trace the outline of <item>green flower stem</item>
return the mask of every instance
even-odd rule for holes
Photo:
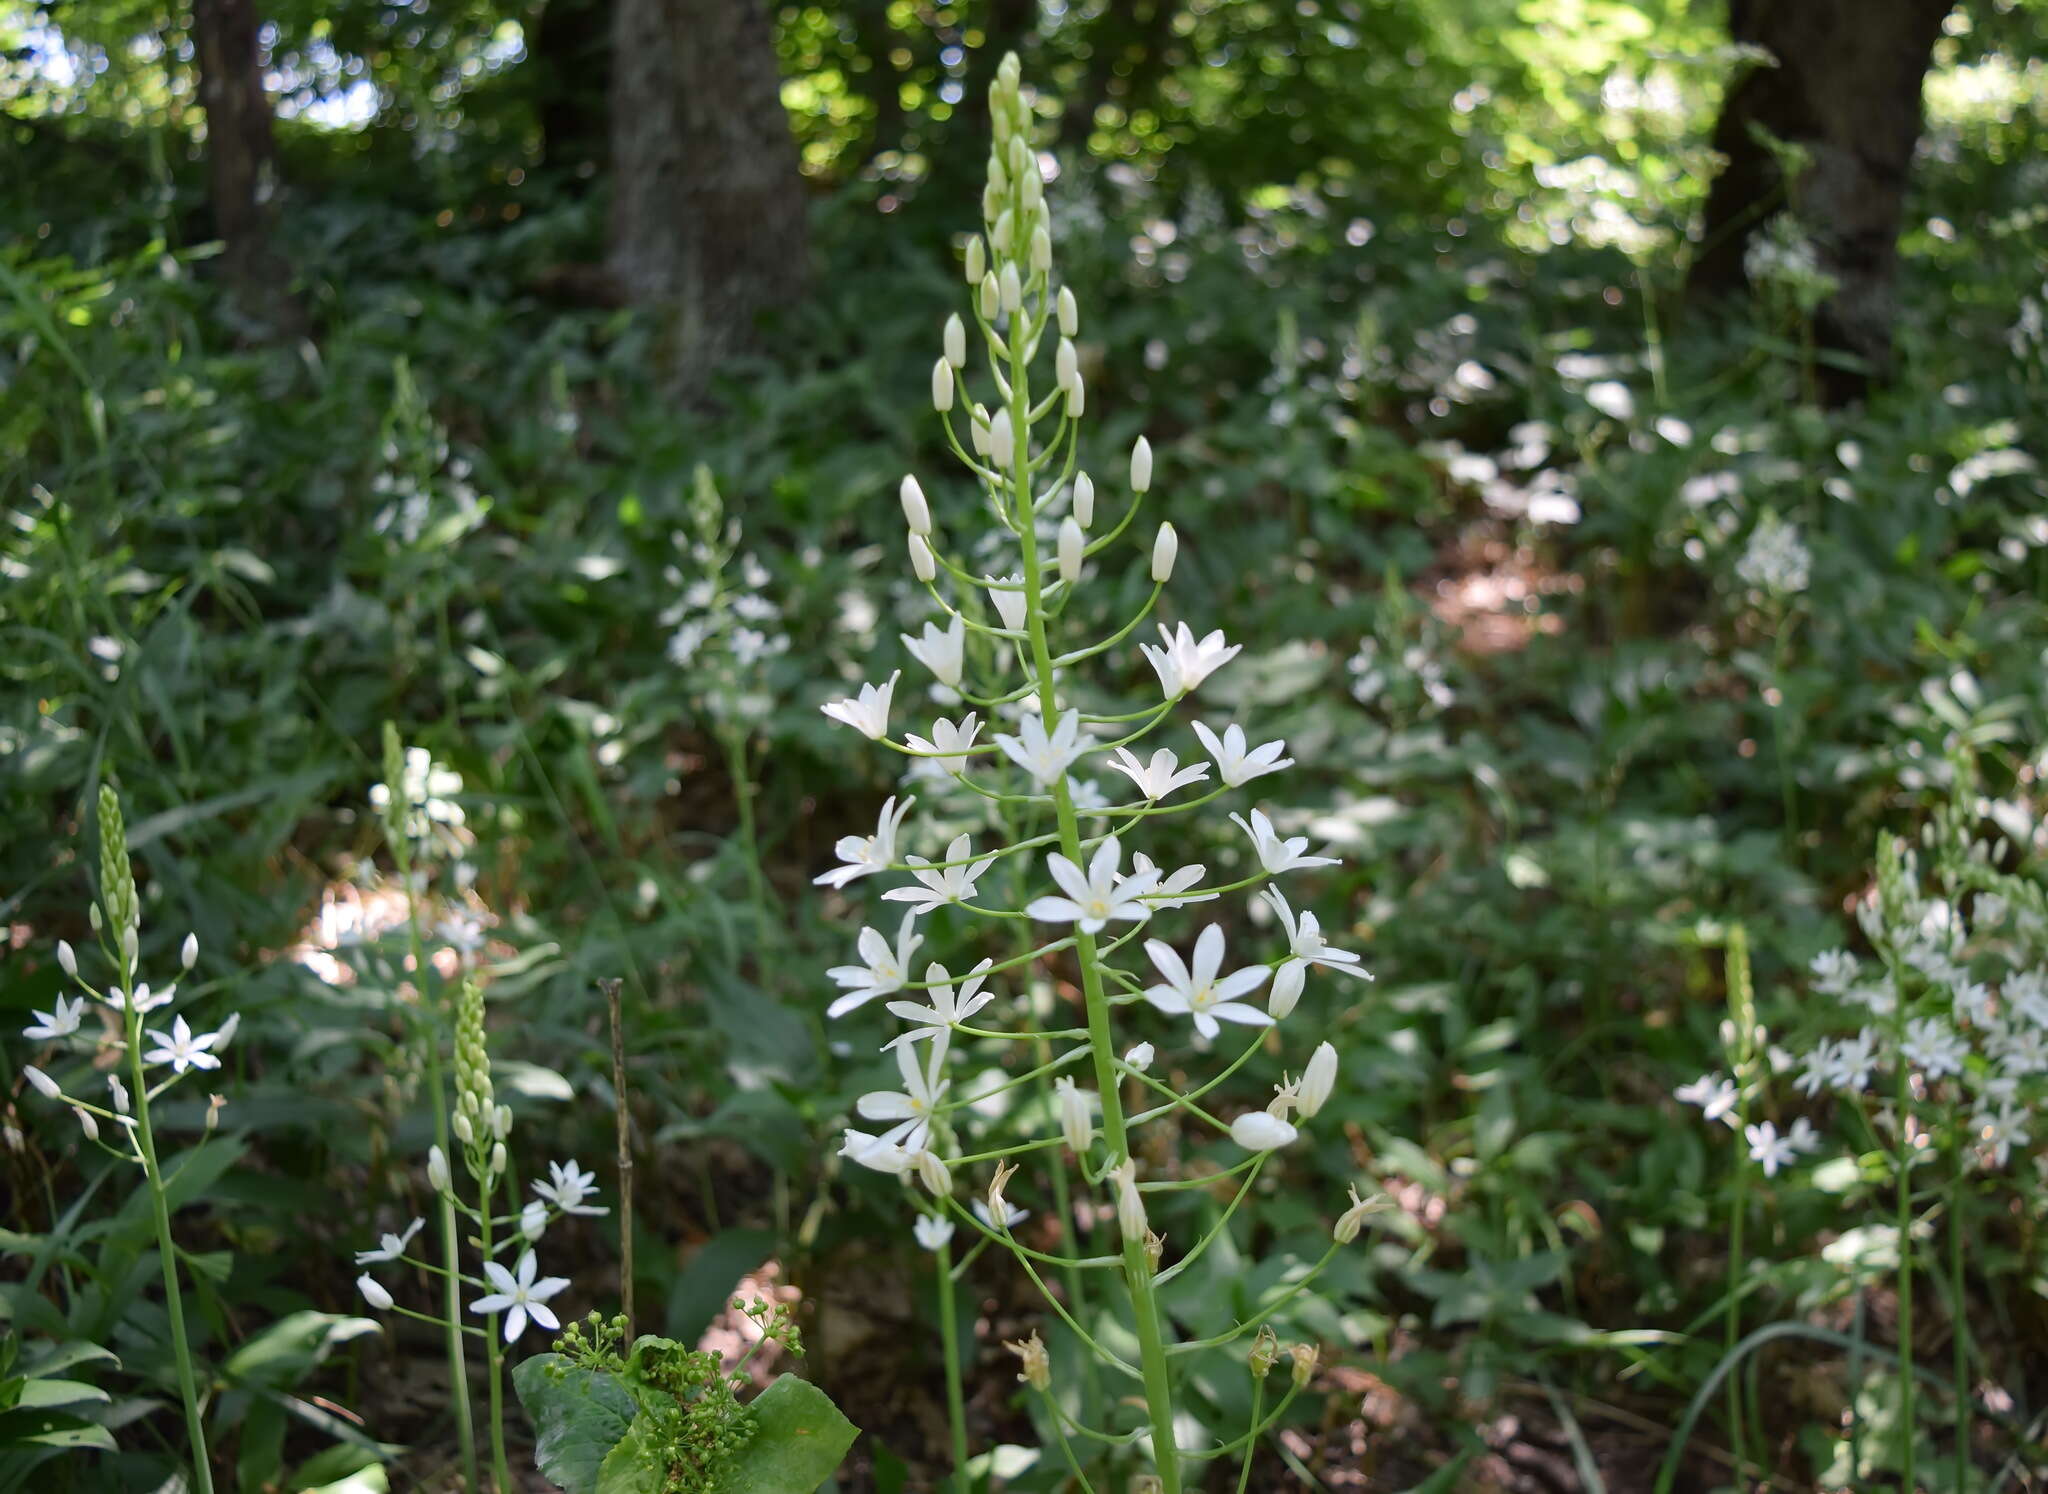
[[[1251,1425],[1254,1431],[1260,1428],[1265,1388],[1265,1376],[1259,1375],[1254,1378],[1254,1394],[1251,1412]],[[1237,1494],[1247,1494],[1256,1448],[1248,1444],[1244,1450],[1237,1487]]]
[[[1131,1120],[1133,1125],[1178,1110],[1194,1115],[1221,1132],[1227,1133],[1230,1126],[1192,1102],[1192,1097],[1182,1096],[1157,1079],[1119,1060],[1119,1070],[1140,1083],[1166,1096],[1170,1103],[1152,1111],[1144,1112]],[[1162,1185],[1142,1183],[1141,1189],[1153,1189]],[[1201,1181],[1213,1181],[1213,1177]]]
[[[1165,1337],[1153,1287],[1152,1270],[1142,1239],[1124,1238],[1122,1252],[1138,1342],[1161,1494],[1180,1494],[1180,1474]],[[1077,931],[1075,941],[1102,1117],[1102,1131],[1111,1153],[1128,1156],[1131,1151],[1120,1100],[1117,1058],[1109,1026],[1109,1008],[1098,967],[1095,937]],[[1056,677],[1047,639],[1036,533],[1027,516],[1018,527],[1027,600],[1031,658],[1044,720],[1058,719]],[[1028,371],[1020,354],[1011,355],[1011,419],[1017,430],[1012,494],[1021,507],[1030,501]],[[1083,857],[1078,822],[1065,777],[1054,786],[1053,797],[1063,853],[1078,865]]]
[[[1306,1290],[1320,1274],[1343,1246],[1333,1242],[1318,1261],[1283,1294],[1262,1305],[1258,1316],[1210,1338],[1186,1341],[1173,1345],[1167,1352],[1178,1355],[1224,1346],[1253,1331],[1287,1303]]]
[[[749,894],[759,927],[769,928],[773,900],[763,871],[756,817],[756,792],[750,773],[748,736],[746,732],[722,723],[718,734],[725,753],[738,817],[738,834],[744,859]]]
[[[1257,1053],[1265,1042],[1265,1035],[1270,1029],[1258,1028],[1252,1041],[1230,1065],[1200,1086],[1184,1095],[1175,1097],[1177,1104],[1158,1107],[1132,1117],[1132,1125],[1142,1124],[1198,1099],[1223,1083]]]
[[[1006,1230],[999,1230],[987,1224],[956,1200],[949,1198],[942,1201],[960,1220],[991,1241],[1000,1244],[1022,1260],[1039,1262],[1066,1270],[1109,1267],[1120,1263],[1120,1256],[1103,1256],[1079,1258],[1059,1256],[1022,1245]],[[955,1159],[955,1166],[971,1159]]]
[[[1953,1487],[1958,1491],[1968,1491],[1971,1454],[1973,1400],[1969,1382],[1969,1335],[1964,1286],[1964,1250],[1965,1150],[1958,1130],[1949,1210],[1951,1310],[1953,1314],[1954,1391],[1957,1423]]]
[[[1041,1390],[1038,1394],[1048,1409],[1058,1443],[1073,1478],[1084,1494],[1094,1494],[1094,1489],[1084,1473],[1067,1434],[1064,1417],[1049,1391]]]
[[[150,1193],[173,1350],[198,1494],[213,1494],[214,1487],[176,1266],[176,1248],[172,1235],[168,1200],[155,1146],[141,1045],[142,1018],[132,999],[124,1002],[130,1079],[136,1093],[136,1125],[132,1133]],[[133,993],[135,975],[122,948],[122,990]]]
[[[452,1189],[439,1192],[438,1227],[443,1251],[445,1348],[452,1403],[466,1488],[478,1488],[478,1462],[461,1321],[460,1284],[460,1237]],[[441,1057],[438,1003],[428,998],[428,971],[419,922],[419,891],[413,885],[410,845],[403,833],[388,837],[407,898],[409,947],[424,1016],[424,1041],[437,1147],[453,1169]],[[400,792],[398,784],[388,786],[394,797]]]
[[[952,1278],[950,1240],[934,1252],[948,1419],[954,1471],[952,1483],[961,1494],[971,1494],[971,1480],[967,1467],[969,1455],[962,1382],[963,1367],[960,1351],[955,1292]]]
[[[514,1487],[511,1481],[504,1438],[503,1382],[503,1342],[495,1318],[488,1322],[489,1331],[486,1339],[493,1480],[497,1494],[512,1494]],[[485,1259],[492,1257],[492,1235],[489,1211],[491,1183],[481,1185],[480,1208],[482,1215],[480,1244]]]
[[[966,1099],[949,1100],[934,1108],[939,1114],[975,1105],[1023,1085],[1076,1061],[1087,1054],[1086,1049],[1076,1049],[1060,1057],[1047,1061],[1034,1068],[1012,1078],[993,1088]]]
[[[1195,1263],[1219,1235],[1226,1229],[1231,1218],[1247,1196],[1270,1153],[1259,1154],[1231,1202],[1207,1233],[1174,1265],[1158,1273],[1155,1280],[1162,1285]]]

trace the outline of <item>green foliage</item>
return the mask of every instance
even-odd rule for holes
[[[829,1478],[857,1436],[856,1430],[816,1386],[786,1373],[745,1404],[737,1396],[749,1381],[743,1369],[728,1370],[714,1351],[694,1350],[665,1337],[639,1337],[623,1354],[624,1319],[606,1322],[593,1312],[587,1325],[570,1324],[551,1353],[527,1359],[515,1373],[515,1387],[537,1430],[536,1461],[542,1472],[569,1494],[806,1494]],[[744,1308],[765,1337],[778,1338],[792,1353],[802,1350],[786,1315],[757,1302]]]

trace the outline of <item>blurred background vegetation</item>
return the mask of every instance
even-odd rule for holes
[[[84,931],[83,825],[97,783],[120,785],[157,938],[200,932],[205,1009],[243,1013],[219,1172],[181,1214],[240,1489],[308,1488],[383,1450],[398,1488],[445,1488],[449,1438],[432,1337],[320,1342],[279,1370],[236,1349],[288,1313],[352,1310],[350,1251],[415,1214],[423,1122],[391,1043],[403,982],[367,798],[386,719],[464,776],[465,914],[486,927],[508,1094],[551,1155],[607,1156],[614,1097],[599,980],[624,979],[641,1181],[638,1302],[648,1322],[701,1335],[741,1276],[802,1294],[816,1375],[868,1432],[846,1488],[921,1488],[943,1430],[935,1347],[884,1179],[838,1173],[833,1138],[876,1064],[824,1035],[820,976],[864,920],[860,899],[809,885],[896,785],[833,739],[818,702],[903,663],[894,484],[944,459],[925,393],[986,153],[985,86],[1003,50],[1024,58],[1066,276],[1082,292],[1095,468],[1150,436],[1192,615],[1250,645],[1221,691],[1304,763],[1308,833],[1348,858],[1316,905],[1379,980],[1319,993],[1347,1069],[1322,1140],[1274,1168],[1263,1228],[1312,1234],[1356,1179],[1400,1203],[1397,1237],[1299,1306],[1293,1332],[1332,1344],[1338,1364],[1255,1488],[1649,1490],[1679,1410],[1719,1360],[1729,1153],[1670,1092],[1718,1062],[1727,929],[1747,928],[1767,1025],[1797,1026],[1810,956],[1845,941],[1879,827],[1911,832],[1946,797],[1961,753],[2001,805],[2038,793],[2047,689],[2048,4],[1933,0],[861,0],[766,9],[756,0],[21,0],[0,4],[0,914],[0,1002],[15,1029],[57,989],[52,942]],[[155,1489],[177,1435],[137,1214],[82,1233],[68,1207],[101,1173],[66,1118],[4,1110],[8,1333],[115,1348],[126,1452],[23,1465],[11,1488]],[[1931,1353],[1965,1320],[2011,1415],[1980,1425],[1984,1477],[2036,1478],[2048,1369],[2040,1179],[2029,1156],[1983,1222],[1965,1298],[1932,1313]],[[1753,1198],[1751,1321],[1799,1317],[1884,1341],[1889,1299],[1836,1243],[1870,1183],[1853,1171]],[[1882,1451],[1842,1434],[1884,1401],[1873,1369],[1794,1341],[1754,1358],[1752,1439],[1782,1488],[1887,1486]],[[977,1444],[1033,1443],[995,1346],[1029,1304],[1001,1272],[978,1280]],[[580,1310],[619,1295],[609,1219],[555,1251]],[[738,650],[688,630],[745,594],[762,641]],[[1704,1427],[1679,1488],[1729,1482]],[[1795,577],[1761,563],[1789,527],[1809,565]],[[719,577],[686,541],[739,528]],[[11,1039],[0,1105],[23,1090]]]

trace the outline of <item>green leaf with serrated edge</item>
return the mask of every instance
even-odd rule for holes
[[[625,1436],[604,1458],[597,1475],[594,1494],[660,1494],[667,1477],[668,1466],[656,1442],[656,1424],[651,1416],[641,1416],[628,1430]]]
[[[609,1374],[568,1365],[561,1355],[545,1354],[522,1361],[513,1372],[514,1388],[536,1432],[535,1463],[541,1473],[569,1494],[595,1494],[603,1460],[625,1437],[638,1409],[634,1397]]]
[[[834,1473],[860,1433],[816,1385],[785,1373],[748,1405],[755,1422],[752,1439],[718,1481],[718,1494],[810,1494]]]

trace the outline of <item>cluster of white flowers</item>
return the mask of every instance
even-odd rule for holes
[[[1444,660],[1423,641],[1387,647],[1376,637],[1366,636],[1348,662],[1351,694],[1364,706],[1391,706],[1403,715],[1417,720],[1435,715],[1455,704],[1456,696],[1448,681]]]
[[[588,1201],[596,1194],[595,1175],[571,1161],[549,1163],[549,1179],[531,1184],[535,1197],[525,1203],[518,1214],[496,1218],[492,1222],[509,1230],[496,1247],[507,1254],[515,1245],[521,1251],[511,1269],[494,1259],[482,1261],[483,1279],[469,1282],[492,1290],[470,1302],[471,1313],[502,1316],[504,1342],[516,1341],[530,1322],[553,1332],[561,1324],[547,1303],[571,1284],[564,1277],[539,1278],[534,1247],[553,1223],[565,1215],[602,1216],[609,1211]],[[406,1253],[426,1221],[417,1217],[400,1233],[381,1234],[377,1248],[355,1252],[355,1264],[364,1267],[398,1264],[433,1270],[440,1268]],[[356,1280],[357,1289],[372,1309],[392,1310],[395,1298],[377,1276],[367,1269]],[[438,1147],[429,1149],[428,1178],[435,1191],[452,1195],[453,1182],[445,1156]]]
[[[1131,750],[1240,652],[1219,630],[1201,633],[1183,621],[1138,645],[1120,677],[1151,675],[1156,703],[1121,711],[1085,685],[1079,665],[1106,657],[1151,614],[1176,566],[1179,539],[1162,523],[1139,561],[1153,586],[1137,615],[1102,642],[1062,648],[1052,628],[1100,555],[1124,535],[1154,480],[1153,450],[1141,436],[1128,459],[1128,503],[1112,521],[1108,496],[1077,464],[1077,421],[1087,405],[1075,347],[1080,311],[1071,289],[1055,286],[1040,163],[1029,143],[1015,60],[1009,58],[991,95],[997,138],[983,201],[985,229],[965,246],[974,322],[948,318],[930,392],[953,452],[975,480],[1008,541],[991,574],[957,564],[921,484],[906,477],[900,495],[911,567],[940,616],[903,642],[943,699],[979,708],[897,737],[890,730],[901,672],[823,705],[826,716],[1000,809],[1015,833],[993,844],[956,832],[936,860],[904,851],[914,797],[890,798],[870,835],[845,837],[819,883],[842,889],[870,876],[904,878],[881,897],[907,906],[893,933],[863,927],[851,962],[834,968],[829,1018],[842,1019],[878,1000],[909,1026],[882,1045],[895,1054],[901,1087],[861,1095],[855,1109],[877,1129],[847,1128],[841,1154],[860,1166],[920,1183],[929,1196],[916,1238],[937,1251],[960,1225],[1005,1243],[1021,1214],[1001,1194],[1011,1169],[1000,1167],[980,1209],[957,1202],[957,1174],[978,1160],[1067,1147],[1090,1185],[1108,1185],[1142,1325],[1163,1244],[1148,1226],[1129,1129],[1144,1120],[1195,1116],[1256,1155],[1289,1144],[1337,1083],[1338,1054],[1325,1042],[1267,1104],[1224,1124],[1149,1077],[1150,1042],[1119,1058],[1110,1031],[1114,1014],[1146,1006],[1206,1043],[1228,1022],[1256,1029],[1255,1044],[1294,1007],[1311,965],[1363,978],[1358,956],[1324,944],[1318,922],[1267,889],[1289,941],[1272,959],[1231,962],[1221,922],[1202,928],[1189,956],[1163,936],[1142,943],[1155,979],[1118,958],[1161,912],[1248,891],[1296,869],[1336,865],[1281,829],[1293,817],[1259,808],[1231,817],[1247,838],[1251,875],[1214,883],[1200,864],[1169,869],[1125,847],[1150,818],[1190,810],[1288,766],[1283,740],[1255,743],[1238,722],[1193,723],[1204,760],[1171,747]],[[961,1132],[981,1126],[977,1095],[955,1096],[954,1059],[966,1043],[1081,1038],[1021,1081],[1050,1084],[1056,1128],[992,1155],[971,1153]],[[1051,961],[1071,962],[1084,995],[1086,1031],[1039,1034],[996,999],[1000,976]],[[948,933],[1017,927],[1041,930],[1027,953],[961,966],[918,955]],[[996,905],[982,888],[990,867],[1025,857],[1037,886],[1020,910]],[[965,378],[970,346],[983,351],[1001,403],[992,410],[970,400]],[[1078,771],[1092,762],[1130,782],[1134,794],[1114,803]],[[1167,1104],[1127,1118],[1120,1093],[1128,1084],[1163,1092]],[[1147,1359],[1165,1354],[1156,1324],[1140,1329]],[[1033,390],[1034,365],[1050,353],[1051,391]],[[1171,1431],[1154,1404],[1155,1437]]]
[[[372,520],[371,529],[399,548],[435,551],[481,524],[488,508],[472,483],[472,466],[466,458],[452,457],[445,430],[436,422],[404,359],[396,364],[394,398],[390,413],[390,432],[380,449],[383,467],[371,483],[372,493],[382,501]]]
[[[57,993],[49,1010],[34,1010],[22,1036],[46,1050],[38,1055],[48,1065],[57,1053],[121,1055],[119,1065],[105,1071],[105,1102],[86,1098],[38,1065],[24,1065],[23,1076],[43,1097],[70,1106],[87,1139],[127,1160],[142,1163],[143,1153],[136,1134],[135,1097],[121,1075],[144,1085],[143,1102],[152,1101],[189,1073],[217,1070],[239,1027],[239,1014],[231,1014],[217,1030],[196,1033],[183,1014],[162,1025],[145,1025],[145,1017],[173,1006],[179,997],[176,980],[155,986],[139,979],[140,915],[118,802],[104,789],[100,797],[102,904],[91,907],[93,928],[107,941],[106,955],[117,976],[103,991],[82,976],[77,951],[65,940],[54,948],[58,967],[79,994]],[[180,975],[192,970],[198,958],[197,934],[187,933],[179,948]],[[102,1139],[102,1122],[112,1126],[123,1143],[117,1148]],[[218,1103],[208,1113],[209,1126],[218,1118]],[[96,1075],[101,1064],[93,1064],[83,1072]]]
[[[1861,958],[1844,948],[1823,952],[1810,963],[1811,990],[1825,1003],[1822,1029],[1802,1051],[1761,1046],[1769,1074],[1792,1073],[1792,1087],[1810,1103],[1829,1097],[1870,1110],[1878,1126],[1897,1132],[1892,1107],[1903,1079],[1925,1126],[1930,1114],[1954,1116],[1968,1153],[1977,1167],[1999,1170],[2036,1141],[2036,1111],[2048,1096],[2048,902],[2037,887],[1991,874],[1981,848],[1951,837],[1939,896],[1924,892],[1918,855],[1897,846],[1887,849],[1877,889],[1857,907],[1858,921],[1877,957]],[[1797,1156],[1820,1150],[1820,1135],[1804,1116],[1782,1135],[1769,1122],[1747,1128],[1752,1154],[1769,1175]],[[1700,1106],[1706,1117],[1734,1126],[1744,1088],[1715,1072],[1677,1090],[1677,1099]],[[2035,1153],[2034,1162],[2048,1179],[2048,1153]]]
[[[392,783],[376,782],[369,791],[370,804],[417,848],[438,847],[445,855],[458,856],[467,842],[465,811],[455,797],[463,792],[464,782],[459,772],[434,760],[427,749],[415,746],[404,749],[395,800]]]
[[[1804,592],[1810,583],[1811,554],[1803,542],[1797,527],[1766,510],[1759,518],[1735,567],[1737,576],[1745,585],[1775,600],[1783,600]]]
[[[688,566],[668,566],[663,575],[677,597],[659,616],[660,625],[671,630],[667,646],[669,661],[706,679],[701,704],[713,714],[737,722],[755,722],[766,715],[771,701],[760,687],[760,666],[789,652],[791,644],[780,607],[766,595],[773,578],[755,554],[738,550],[741,529],[737,518],[729,520],[708,468],[698,467],[690,510],[690,533],[678,532],[673,539]]]

